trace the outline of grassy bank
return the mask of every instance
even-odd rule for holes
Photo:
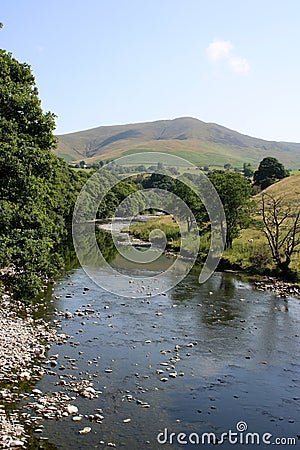
[[[224,251],[220,267],[223,268],[242,271],[253,274],[264,275],[276,274],[276,267],[273,261],[266,237],[262,231],[251,228],[241,230],[239,237],[233,241],[233,247]],[[158,229],[164,232],[167,240],[166,249],[171,252],[177,252],[180,250],[181,240],[179,227],[175,220],[170,216],[163,216],[144,222],[140,222],[130,226],[129,230],[131,234],[140,239],[148,241],[150,236],[156,235],[154,230]],[[210,235],[209,233],[200,236],[199,254],[198,259],[199,263],[203,262],[209,250],[210,244]],[[300,273],[300,263],[298,253],[293,259],[290,267],[293,272]],[[188,244],[192,250],[194,243],[194,238],[192,235]]]

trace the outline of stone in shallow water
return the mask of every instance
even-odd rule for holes
[[[66,410],[70,415],[75,414],[79,413],[78,412],[78,407],[77,407],[74,405],[67,405]]]
[[[176,371],[174,372],[169,373],[169,377],[174,378],[178,377],[177,376],[177,372]]]
[[[85,427],[81,430],[79,430],[79,434],[86,434],[90,432],[91,431],[91,427]]]
[[[19,440],[12,440],[9,445],[12,448],[22,447],[26,444],[23,441]]]
[[[42,394],[42,391],[38,389],[33,389],[32,392],[33,394],[40,395]]]
[[[73,416],[72,419],[74,421],[81,421],[83,418],[83,416]]]

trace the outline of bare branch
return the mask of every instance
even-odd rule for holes
[[[262,193],[262,206],[261,210],[264,227],[264,233],[267,239],[271,252],[273,258],[279,268],[288,268],[292,256],[296,249],[300,244],[300,212],[299,208],[295,207],[290,203],[287,203],[283,195],[277,197],[269,193]]]

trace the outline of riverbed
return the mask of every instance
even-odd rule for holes
[[[229,430],[236,432],[237,423],[243,422],[249,432],[258,433],[260,440],[265,433],[271,434],[271,443],[277,438],[295,438],[298,446],[300,408],[300,301],[293,298],[283,299],[270,292],[257,291],[245,278],[226,273],[215,273],[204,285],[199,285],[197,273],[191,273],[169,292],[146,298],[126,298],[109,293],[95,284],[81,268],[76,268],[62,278],[44,301],[52,304],[47,320],[55,320],[59,332],[70,336],[66,344],[53,344],[45,362],[47,368],[53,356],[56,363],[35,387],[44,393],[63,392],[69,396],[71,404],[77,407],[76,420],[70,415],[59,420],[42,420],[43,429],[35,435],[48,438],[52,445],[64,450],[117,447],[132,450],[170,448],[196,448],[194,441],[204,433],[215,433],[218,439]],[[74,395],[74,386],[83,380],[97,393],[93,399]],[[142,278],[144,268],[140,266],[130,269]],[[113,264],[124,268],[124,261],[117,255]],[[166,266],[166,257],[162,256],[156,264]],[[221,448],[233,448],[227,439]],[[100,414],[101,420],[95,421],[95,414]],[[181,441],[189,438],[192,442],[185,444]],[[178,441],[178,433],[185,433],[186,439],[182,434]],[[110,281],[116,285],[118,277]],[[263,443],[259,448],[268,448]]]

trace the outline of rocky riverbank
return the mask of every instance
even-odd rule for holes
[[[26,430],[30,424],[27,418],[12,407],[22,399],[21,386],[33,384],[40,379],[45,370],[41,367],[41,361],[46,358],[45,354],[50,347],[50,342],[63,342],[67,339],[66,335],[58,334],[55,329],[41,319],[33,320],[34,305],[27,305],[12,299],[9,294],[2,292],[0,300],[0,448],[25,448],[28,437]]]
[[[269,291],[273,292],[282,298],[286,298],[290,296],[296,297],[300,298],[300,286],[287,282],[281,280],[273,277],[267,277],[259,281],[254,281],[254,285],[257,290],[264,291]]]
[[[80,414],[78,407],[73,404],[78,397],[90,400],[98,398],[98,391],[93,387],[92,376],[81,377],[66,375],[66,379],[60,376],[65,367],[57,362],[59,355],[48,352],[53,345],[61,345],[68,342],[72,346],[76,347],[79,343],[71,341],[74,337],[59,332],[61,319],[54,320],[48,322],[40,318],[36,319],[37,313],[41,307],[45,307],[44,303],[28,304],[14,300],[9,294],[2,292],[0,299],[0,449],[8,449],[37,448],[32,443],[38,441],[38,445],[49,438],[41,435],[45,426],[41,423],[45,420],[60,420],[68,418],[75,422],[82,420],[95,423],[102,423],[104,418],[102,409],[96,409],[93,414]],[[58,379],[55,383],[57,390],[48,392],[37,389],[36,385],[43,375],[49,375]],[[62,317],[66,320],[77,316],[89,316],[94,310],[87,308],[74,314],[54,309],[51,313],[55,317]],[[86,434],[91,431],[91,427],[84,427],[77,433]],[[108,444],[110,446],[114,446],[113,442]]]

